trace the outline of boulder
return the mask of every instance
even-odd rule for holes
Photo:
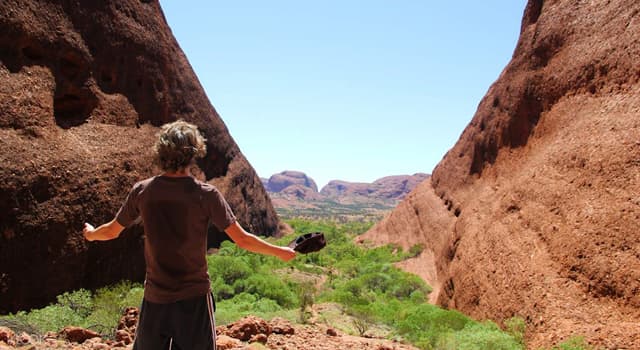
[[[237,339],[224,335],[218,335],[216,338],[216,348],[220,350],[228,350],[237,348],[242,347],[243,343]]]
[[[8,344],[11,342],[15,342],[15,334],[10,328],[4,327],[0,327],[0,341],[1,341]]]
[[[271,334],[271,328],[269,324],[261,318],[254,316],[248,316],[232,324],[228,325],[227,329],[223,332],[228,336],[238,339],[242,341],[249,341],[253,337],[259,334],[263,334],[267,336]]]
[[[269,323],[271,327],[272,333],[277,334],[289,335],[293,335],[295,332],[295,330],[291,324],[292,323],[288,320],[280,317],[274,317]]]
[[[101,336],[97,332],[79,327],[72,326],[68,326],[61,330],[58,334],[60,338],[64,339],[70,342],[82,343],[89,339],[94,338],[98,338]]]

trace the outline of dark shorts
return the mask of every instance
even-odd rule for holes
[[[136,350],[215,350],[215,327],[214,310],[215,306],[211,293],[207,295],[166,304],[156,304],[143,299],[133,349]]]

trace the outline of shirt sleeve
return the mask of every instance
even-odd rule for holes
[[[138,207],[138,197],[141,187],[142,187],[140,183],[136,183],[130,191],[127,197],[119,210],[116,215],[116,221],[122,226],[126,227],[132,224],[140,215]]]
[[[222,232],[237,220],[233,212],[227,202],[222,195],[218,190],[214,188],[209,194],[207,201],[208,202],[209,214],[212,223],[218,230]]]

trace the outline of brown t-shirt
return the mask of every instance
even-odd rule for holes
[[[157,303],[169,303],[193,297],[205,295],[210,291],[210,285],[206,259],[207,239],[207,231],[209,224],[213,224],[221,232],[235,222],[235,216],[220,192],[214,186],[199,181],[191,177],[177,177],[155,176],[135,184],[116,216],[117,222],[125,227],[131,224],[141,215],[145,233],[144,253],[146,262],[145,299]]]

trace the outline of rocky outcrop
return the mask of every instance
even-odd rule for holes
[[[278,197],[290,198],[299,200],[314,201],[321,200],[322,198],[318,192],[309,187],[302,185],[298,184],[294,184],[286,187],[282,191],[278,192]]]
[[[516,316],[526,319],[529,347],[549,346],[571,335],[584,335],[590,342],[609,348],[640,348],[640,230],[640,161],[640,40],[640,2],[628,0],[590,2],[529,0],[524,14],[519,40],[511,61],[480,103],[476,113],[456,144],[435,168],[431,180],[420,184],[390,216],[361,238],[376,242],[394,242],[408,246],[422,242],[427,248],[423,254],[426,269],[434,271],[433,280],[439,305],[458,309],[480,319],[489,318],[500,321]]]
[[[277,233],[278,221],[270,201],[253,169],[241,153],[224,124],[210,103],[170,30],[157,1],[24,1],[6,0],[0,4],[0,179],[0,313],[44,305],[61,292],[82,287],[93,288],[122,279],[142,280],[144,276],[141,228],[136,226],[129,229],[117,240],[105,243],[88,243],[83,240],[81,230],[83,222],[101,223],[112,218],[133,183],[156,172],[151,165],[151,145],[160,124],[182,118],[198,125],[207,138],[208,155],[200,163],[199,177],[218,186],[229,201],[241,223],[254,232],[270,235]],[[221,236],[213,230],[210,234],[211,241],[220,240]]]
[[[424,173],[418,173],[416,174],[410,175],[388,176],[374,181],[373,186],[375,189],[374,193],[380,198],[396,200],[400,200],[404,198],[419,184],[429,178],[429,175]]]
[[[429,174],[419,173],[412,175],[398,175],[385,177],[377,180],[372,183],[360,183],[337,180],[332,180],[319,191],[314,180],[301,171],[284,171],[278,174],[273,175],[268,179],[261,179],[267,191],[278,198],[285,198],[316,201],[321,200],[332,200],[340,202],[350,202],[378,200],[396,202],[404,197],[421,182],[428,178]]]
[[[318,188],[314,180],[306,175],[305,173],[297,171],[284,171],[277,174],[272,175],[268,180],[266,187],[267,191],[277,193],[282,191],[288,187],[294,185],[298,185],[306,187],[310,189],[315,192],[318,192]]]
[[[326,185],[321,189],[321,194],[326,197],[333,198],[337,198],[345,196],[367,196],[374,191],[371,187],[371,183],[361,183],[351,182],[340,180],[332,180]]]
[[[390,176],[379,179],[371,183],[357,183],[338,180],[330,181],[327,185],[323,187],[320,193],[327,198],[342,201],[352,201],[376,199],[387,201],[398,201],[402,199],[421,182],[429,178],[429,174],[420,173],[412,175],[402,175]]]

